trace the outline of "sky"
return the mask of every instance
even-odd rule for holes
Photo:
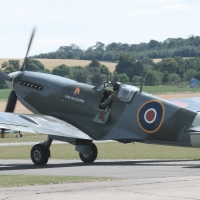
[[[70,46],[72,43],[78,45],[81,49],[85,49],[96,44],[96,42],[101,42],[107,45],[113,42],[118,42],[130,44],[138,44],[143,42],[147,43],[153,39],[162,42],[169,38],[176,38],[180,37],[185,39],[192,35],[196,36],[200,36],[200,26],[199,22],[200,16],[200,0],[152,0],[86,0],[6,0],[1,2],[0,19],[0,58],[23,58],[26,53],[32,30],[36,27],[36,33],[29,52],[29,56],[37,55],[43,53],[55,52],[61,46]]]

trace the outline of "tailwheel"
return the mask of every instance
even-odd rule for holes
[[[91,147],[90,145],[93,154],[85,154],[79,153],[79,156],[81,160],[85,163],[91,163],[95,161],[97,157],[98,153],[98,151],[96,146],[93,142],[91,145]]]
[[[49,148],[44,146],[41,144],[36,144],[38,145],[34,145],[31,150],[31,158],[34,164],[37,165],[46,165],[50,156],[50,152]]]

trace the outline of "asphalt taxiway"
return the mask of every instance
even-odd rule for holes
[[[109,199],[180,199],[200,199],[199,195],[200,181],[200,161],[196,160],[125,160],[97,160],[95,163],[87,165],[78,160],[52,160],[50,159],[47,166],[34,166],[30,160],[0,160],[0,175],[9,174],[9,175],[13,174],[50,175],[57,175],[92,176],[117,178],[118,180],[84,183],[76,183],[60,184],[40,186],[17,187],[9,188],[0,188],[0,200],[18,199],[22,200],[27,199],[31,200],[36,198],[41,200],[46,199]]]

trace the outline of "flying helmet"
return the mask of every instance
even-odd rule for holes
[[[120,82],[115,82],[113,85],[113,90],[114,92],[118,90],[119,90],[119,88],[121,84]]]

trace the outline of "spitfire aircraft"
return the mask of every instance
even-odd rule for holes
[[[137,142],[179,146],[190,147],[200,147],[200,115],[198,112],[199,108],[195,106],[200,100],[199,98],[194,99],[176,100],[172,102],[167,101],[141,91],[142,87],[138,88],[127,84],[119,84],[119,89],[114,100],[104,108],[99,105],[115,93],[106,86],[114,84],[108,80],[99,85],[94,86],[78,82],[70,79],[43,73],[25,71],[27,57],[35,31],[33,31],[26,55],[23,63],[19,71],[8,74],[0,72],[0,78],[5,81],[12,90],[10,94],[5,112],[0,112],[0,129],[5,130],[9,129],[23,132],[40,133],[47,135],[47,140],[42,143],[33,146],[30,153],[32,161],[36,165],[46,165],[50,156],[50,147],[53,140],[65,141],[73,145],[78,152],[81,160],[86,163],[94,162],[97,157],[98,151],[96,146],[93,142],[94,140],[99,141],[111,140],[123,143],[130,143]],[[21,114],[13,113],[17,99],[28,109],[35,114]]]

